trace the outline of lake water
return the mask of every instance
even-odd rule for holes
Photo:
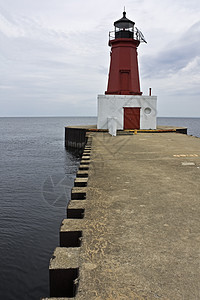
[[[66,217],[66,202],[69,198],[79,161],[78,153],[71,154],[64,149],[64,126],[75,125],[85,125],[96,124],[96,117],[84,118],[54,117],[56,118],[0,118],[0,223],[0,299],[8,300],[36,300],[49,295],[48,276],[48,269],[49,261],[55,247],[59,246],[59,229],[62,219]],[[158,118],[158,124],[165,125],[184,126],[188,127],[188,133],[200,137],[200,119],[188,118]]]
[[[165,125],[183,127],[187,127],[188,129],[188,135],[193,135],[199,137],[200,137],[200,118],[158,118],[157,121],[159,125]]]

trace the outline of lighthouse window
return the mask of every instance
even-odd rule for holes
[[[144,109],[145,114],[149,115],[151,112],[151,108],[147,107]]]

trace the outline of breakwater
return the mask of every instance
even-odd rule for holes
[[[198,266],[199,252],[199,191],[198,183],[200,163],[200,139],[172,132],[164,134],[145,133],[134,135],[120,135],[114,138],[105,132],[93,132],[88,138],[88,143],[84,149],[83,156],[67,210],[67,218],[63,220],[60,229],[60,247],[56,248],[50,263],[50,282],[51,298],[66,299],[73,297],[77,299],[198,299],[198,279],[200,275]]]
[[[96,125],[90,126],[92,125],[87,125],[89,126],[71,126],[65,127],[65,145],[66,149],[71,149],[69,148],[78,149],[83,149],[85,145],[87,142],[87,138],[90,133],[95,132],[108,132],[108,130],[101,129],[97,129]],[[160,126],[155,130],[137,130],[137,133],[165,133],[174,132],[178,133],[187,134],[187,128],[183,127],[164,126]],[[128,130],[122,131],[124,130],[118,130],[118,135],[121,134],[126,134],[124,135],[131,134],[135,134],[135,130]]]

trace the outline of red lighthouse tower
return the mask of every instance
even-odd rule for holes
[[[123,12],[123,17],[114,23],[115,31],[109,33],[109,46],[111,46],[111,57],[109,75],[107,90],[104,94],[119,95],[142,95],[142,92],[140,90],[140,84],[138,67],[137,52],[137,48],[141,42],[146,42],[142,34],[138,29],[134,27],[135,23],[132,21],[126,18],[126,11]]]
[[[111,57],[107,90],[104,95],[98,95],[98,112],[97,129],[108,129],[109,133],[115,136],[118,130],[147,129],[156,129],[157,101],[157,96],[148,95],[142,95],[140,88],[137,54],[137,48],[141,42],[146,42],[143,35],[135,26],[134,22],[126,18],[126,11],[123,12],[123,17],[114,23],[115,31],[109,33],[109,45],[111,48]]]

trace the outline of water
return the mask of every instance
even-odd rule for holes
[[[96,124],[96,118],[59,118],[0,118],[0,193],[0,268],[1,272],[0,279],[0,299],[9,300],[19,299],[22,300],[35,300],[41,297],[49,295],[48,272],[49,261],[55,247],[59,245],[59,229],[62,219],[66,217],[65,209],[67,200],[70,196],[69,192],[73,182],[79,161],[77,155],[67,152],[64,147],[64,126],[70,125],[89,124]],[[182,118],[159,118],[157,122],[161,125],[188,126],[188,133],[200,137],[200,119]]]
[[[181,127],[187,127],[188,129],[187,133],[189,134],[187,135],[191,135],[195,136],[200,137],[200,118],[159,118],[157,119],[158,125],[165,125]]]
[[[55,247],[59,245],[58,241],[60,224],[62,220],[66,215],[65,211],[67,194],[64,193],[62,184],[56,186],[63,178],[69,187],[71,186],[76,172],[79,159],[78,157],[67,152],[64,147],[64,126],[76,124],[96,124],[96,118],[0,118],[0,205],[0,268],[1,272],[0,279],[0,299],[9,300],[19,299],[23,300],[32,299],[40,299],[40,296],[49,296],[48,285],[48,268],[49,260]],[[53,180],[56,187],[54,194],[52,191],[51,179]]]

